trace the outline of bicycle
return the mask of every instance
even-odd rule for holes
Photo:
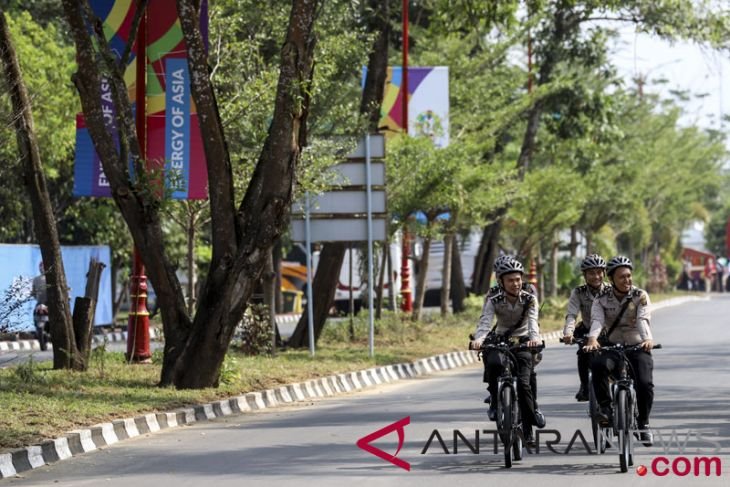
[[[601,427],[610,427],[618,442],[620,471],[624,473],[628,471],[628,467],[633,465],[633,432],[637,431],[638,412],[636,402],[636,394],[633,377],[630,372],[631,366],[626,354],[630,352],[642,350],[641,344],[627,346],[620,344],[603,346],[596,351],[600,353],[616,353],[619,357],[619,364],[618,377],[610,381],[611,404],[614,412],[613,421]],[[652,349],[662,349],[661,344],[655,344]]]
[[[505,468],[511,468],[514,461],[520,461],[522,457],[522,443],[524,439],[524,435],[520,408],[517,393],[517,377],[514,372],[517,368],[517,360],[513,352],[522,350],[541,351],[545,348],[544,341],[539,347],[530,347],[525,344],[514,345],[510,342],[509,337],[501,335],[494,335],[485,342],[479,351],[481,356],[491,350],[504,354],[508,359],[501,375],[498,379],[497,398],[497,413],[496,420],[498,433],[504,448]]]
[[[593,387],[592,373],[589,367],[588,380],[588,392],[589,396],[587,412],[591,420],[591,428],[593,440],[593,444],[597,454],[603,454],[609,446],[613,445],[613,429],[608,426],[602,426],[598,420],[599,407]],[[587,338],[583,337],[573,337],[573,343],[579,346],[579,353],[594,353],[584,351],[583,347],[587,342]],[[564,343],[563,338],[560,338],[559,342]]]

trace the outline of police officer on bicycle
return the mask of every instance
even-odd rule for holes
[[[525,289],[523,285],[524,266],[513,257],[503,256],[495,262],[494,269],[499,285],[491,289],[486,298],[472,344],[472,349],[479,349],[491,334],[506,335],[518,341],[523,338],[530,347],[541,345],[538,324],[538,299]],[[545,419],[541,412],[536,411],[530,380],[533,369],[533,355],[529,350],[515,351],[517,362],[518,398],[523,420],[525,440],[528,445],[534,443],[532,425],[542,429],[545,425]],[[488,414],[490,420],[494,421],[496,417],[498,379],[504,368],[502,355],[495,350],[486,354],[484,358],[484,382],[487,382],[491,398]],[[492,325],[496,316],[496,326]]]
[[[573,343],[574,338],[582,338],[587,335],[591,324],[591,308],[596,297],[601,294],[609,287],[604,281],[606,262],[599,254],[589,254],[582,262],[580,268],[586,283],[573,289],[569,298],[563,334],[563,342],[567,345]],[[589,397],[588,386],[589,371],[592,354],[578,351],[577,365],[580,382],[580,387],[575,396],[576,400],[580,402],[588,401]],[[575,323],[579,312],[581,316],[581,321]]]
[[[632,282],[633,265],[630,259],[624,256],[615,256],[608,261],[607,270],[611,285],[594,300],[591,311],[591,325],[585,350],[600,350],[599,335],[603,337],[608,344],[641,345],[641,349],[626,354],[630,364],[637,394],[638,424],[640,439],[646,446],[652,446],[653,438],[649,429],[649,418],[654,396],[652,347],[653,339],[650,327],[650,300],[647,292],[634,286]],[[614,354],[606,353],[595,357],[591,365],[594,389],[600,410],[598,420],[604,424],[609,424],[612,414],[608,377],[622,365]]]

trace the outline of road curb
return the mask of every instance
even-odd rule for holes
[[[38,445],[16,449],[0,455],[0,478],[7,478],[38,467],[102,448],[127,439],[187,424],[305,401],[309,399],[327,397],[360,390],[379,385],[461,367],[478,362],[476,352],[464,351],[436,355],[409,363],[396,364],[337,374],[258,392],[253,392],[222,400],[166,412],[151,413],[101,424],[69,432],[66,436],[46,441]],[[653,310],[697,300],[706,300],[710,298],[689,296],[669,299],[653,305]],[[553,331],[540,336],[547,343],[556,343],[562,335],[562,331]]]
[[[21,351],[40,351],[40,344],[36,338],[31,340],[5,341],[0,341],[0,354],[8,352]],[[92,335],[92,345],[101,345],[107,342],[127,342],[127,331],[123,332],[105,332],[98,334]],[[295,323],[299,321],[301,314],[284,314],[276,316],[276,320],[279,325],[290,323]],[[158,339],[158,334],[156,328],[150,328],[150,339]]]
[[[330,397],[400,380],[413,378],[460,367],[477,362],[476,352],[465,351],[441,354],[411,362],[371,368],[353,372],[342,373],[242,395],[209,403],[171,411],[147,414],[119,420],[69,432],[66,436],[46,441],[38,445],[16,449],[0,455],[0,478],[7,478],[38,467],[102,448],[130,438],[201,421],[259,410],[272,408],[316,398]]]

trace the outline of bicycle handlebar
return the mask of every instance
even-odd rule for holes
[[[544,350],[545,346],[544,340],[540,345],[534,346],[530,346],[525,343],[517,344],[513,344],[506,341],[500,341],[496,343],[490,343],[485,341],[480,348],[474,350],[485,351],[489,349],[495,350],[510,351],[530,350],[538,352]],[[471,344],[470,342],[470,350],[471,348]]]

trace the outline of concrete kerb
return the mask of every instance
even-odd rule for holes
[[[319,397],[325,397],[361,389],[374,385],[431,374],[435,371],[452,369],[475,363],[477,359],[475,352],[460,351],[443,354],[418,360],[412,363],[403,363],[367,369],[361,371],[339,374],[259,392],[254,392],[207,404],[165,412],[146,414],[133,418],[127,418],[69,432],[66,436],[46,441],[40,444],[0,454],[0,478],[7,478],[38,467],[107,446],[126,439],[184,425],[230,415],[269,408]],[[653,310],[694,300],[705,300],[709,297],[680,297],[654,304]],[[557,342],[562,332],[549,332],[540,337],[548,343]]]
[[[29,340],[5,341],[0,341],[0,353],[18,351],[40,351],[40,345],[37,339]],[[127,342],[127,332],[111,332],[101,329],[101,333],[92,335],[92,346],[102,345],[107,342]],[[277,315],[276,320],[278,324],[290,323],[299,321],[301,314],[284,314],[282,315]],[[156,328],[150,328],[150,339],[155,340],[161,337]]]

